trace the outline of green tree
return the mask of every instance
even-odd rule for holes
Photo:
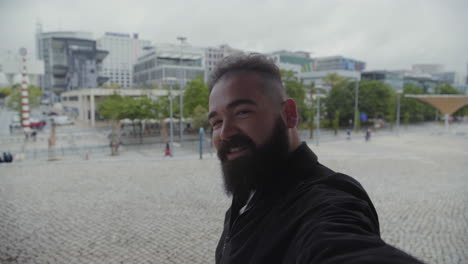
[[[208,119],[207,118],[208,114],[208,110],[202,106],[201,105],[197,105],[193,112],[193,121],[194,129],[198,130],[198,129],[202,127],[206,130],[208,129],[209,125]]]
[[[395,91],[390,87],[382,82],[378,81],[362,81],[359,85],[359,108],[360,112],[366,113],[369,117],[377,119],[378,118],[382,118],[390,122],[394,120],[393,116],[395,115],[396,103],[397,95]]]
[[[422,87],[412,84],[406,84],[403,89],[403,94],[401,98],[401,108],[400,112],[404,113],[408,113],[410,115],[409,122],[418,122],[431,120],[435,120],[435,111],[434,107],[419,100],[415,98],[409,98],[404,96],[407,94],[424,94],[424,90]]]
[[[203,107],[204,109],[208,109],[208,105],[209,91],[208,87],[205,84],[201,75],[199,75],[195,78],[186,84],[187,86],[184,92],[183,98],[184,102],[183,101],[184,109],[184,116],[189,117],[194,117],[195,113],[195,109],[199,106]]]
[[[409,112],[405,112],[404,114],[404,118],[403,122],[405,125],[407,127],[410,121],[410,116]]]
[[[11,93],[11,89],[9,88],[0,88],[0,99],[2,99],[9,96]]]
[[[100,116],[106,120],[116,120],[125,119],[122,107],[124,103],[124,98],[118,94],[114,93],[114,94],[98,104],[97,109],[99,113]]]
[[[345,80],[339,81],[341,82],[336,82],[329,92],[328,96],[325,100],[326,109],[327,115],[326,113],[327,120],[333,120],[335,112],[340,112],[339,121],[339,125],[347,126],[349,119],[354,120],[354,94],[355,84]],[[328,124],[333,123],[329,121]]]
[[[450,84],[441,84],[436,86],[435,91],[436,94],[460,94],[460,93],[457,89],[453,88]]]
[[[342,77],[335,73],[331,73],[333,74],[329,74],[323,78],[323,83],[327,86],[332,87],[330,88],[343,85],[344,82],[347,82],[347,79]]]
[[[125,106],[125,98],[115,93],[105,100],[98,104],[97,109],[101,117],[107,120],[111,120],[112,131],[109,136],[111,149],[111,155],[118,155],[118,151],[120,140],[120,125],[119,120],[126,118],[125,113],[124,104]]]
[[[333,125],[334,133],[335,137],[338,133],[339,125],[340,116],[340,112],[339,110],[335,112],[335,116],[333,120]]]
[[[314,136],[314,131],[316,127],[315,119],[316,113],[316,111],[314,107],[313,106],[308,110],[309,114],[308,123],[309,133],[309,137],[311,140]]]
[[[22,86],[17,84],[12,87],[10,95],[8,96],[7,103],[7,107],[15,111],[20,115],[22,108],[22,104],[21,87]],[[28,99],[30,109],[39,107],[42,95],[42,91],[38,88],[30,85],[27,89],[28,91]]]

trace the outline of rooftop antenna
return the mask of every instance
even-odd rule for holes
[[[43,32],[43,27],[41,22],[39,18],[36,18],[36,33],[39,34]]]

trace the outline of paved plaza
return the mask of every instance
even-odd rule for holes
[[[141,151],[127,151],[116,157],[106,155],[92,156],[90,160],[67,158],[52,162],[42,160],[24,161],[0,165],[0,263],[213,263],[215,248],[222,229],[223,219],[230,200],[223,193],[218,160],[213,156],[205,155],[205,159],[199,160],[196,152],[187,150],[179,157],[163,158],[160,150],[145,149]],[[319,155],[319,161],[335,170],[349,174],[361,182],[368,192],[378,211],[383,240],[429,263],[468,263],[468,125],[453,126],[451,133],[444,133],[441,127],[404,130],[400,136],[376,134],[367,144],[360,135],[348,141],[341,135],[339,140],[322,143],[317,147],[313,141],[308,144]]]

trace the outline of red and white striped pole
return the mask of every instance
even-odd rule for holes
[[[30,126],[29,113],[30,115],[29,106],[27,80],[27,75],[26,58],[27,52],[26,48],[21,48],[20,50],[20,54],[22,57],[22,80],[21,95],[22,113],[21,111],[22,119],[22,126],[26,135],[28,136],[30,131]]]

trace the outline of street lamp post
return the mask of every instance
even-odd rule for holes
[[[173,155],[173,108],[172,110],[173,104],[172,88],[172,84],[169,85],[170,90],[169,90],[170,108],[170,149],[169,147],[171,155]]]
[[[355,112],[354,125],[354,129],[356,133],[358,132],[357,129],[357,124],[359,116],[358,111],[358,104],[359,86],[359,80],[356,80],[355,89]]]
[[[184,84],[183,75],[181,74],[182,70],[182,50],[183,44],[186,40],[186,37],[185,37],[180,36],[176,39],[180,41],[180,49],[179,68],[180,88],[179,100],[180,108],[179,130],[180,134],[179,137],[180,143],[182,146],[183,136],[183,92],[182,92]]]
[[[399,137],[400,125],[400,96],[402,92],[403,91],[399,90],[397,92],[397,113],[396,122],[397,130],[397,134]]]
[[[316,122],[317,126],[316,137],[316,146],[320,145],[319,144],[320,128],[320,95],[317,95],[317,107]]]
[[[176,82],[176,78],[171,77],[167,77],[163,76],[163,82],[165,85],[167,80],[169,84],[169,94],[170,106],[169,104],[170,110],[170,140],[169,147],[171,155],[171,156],[174,155],[173,144],[173,100],[172,87],[174,82]]]

